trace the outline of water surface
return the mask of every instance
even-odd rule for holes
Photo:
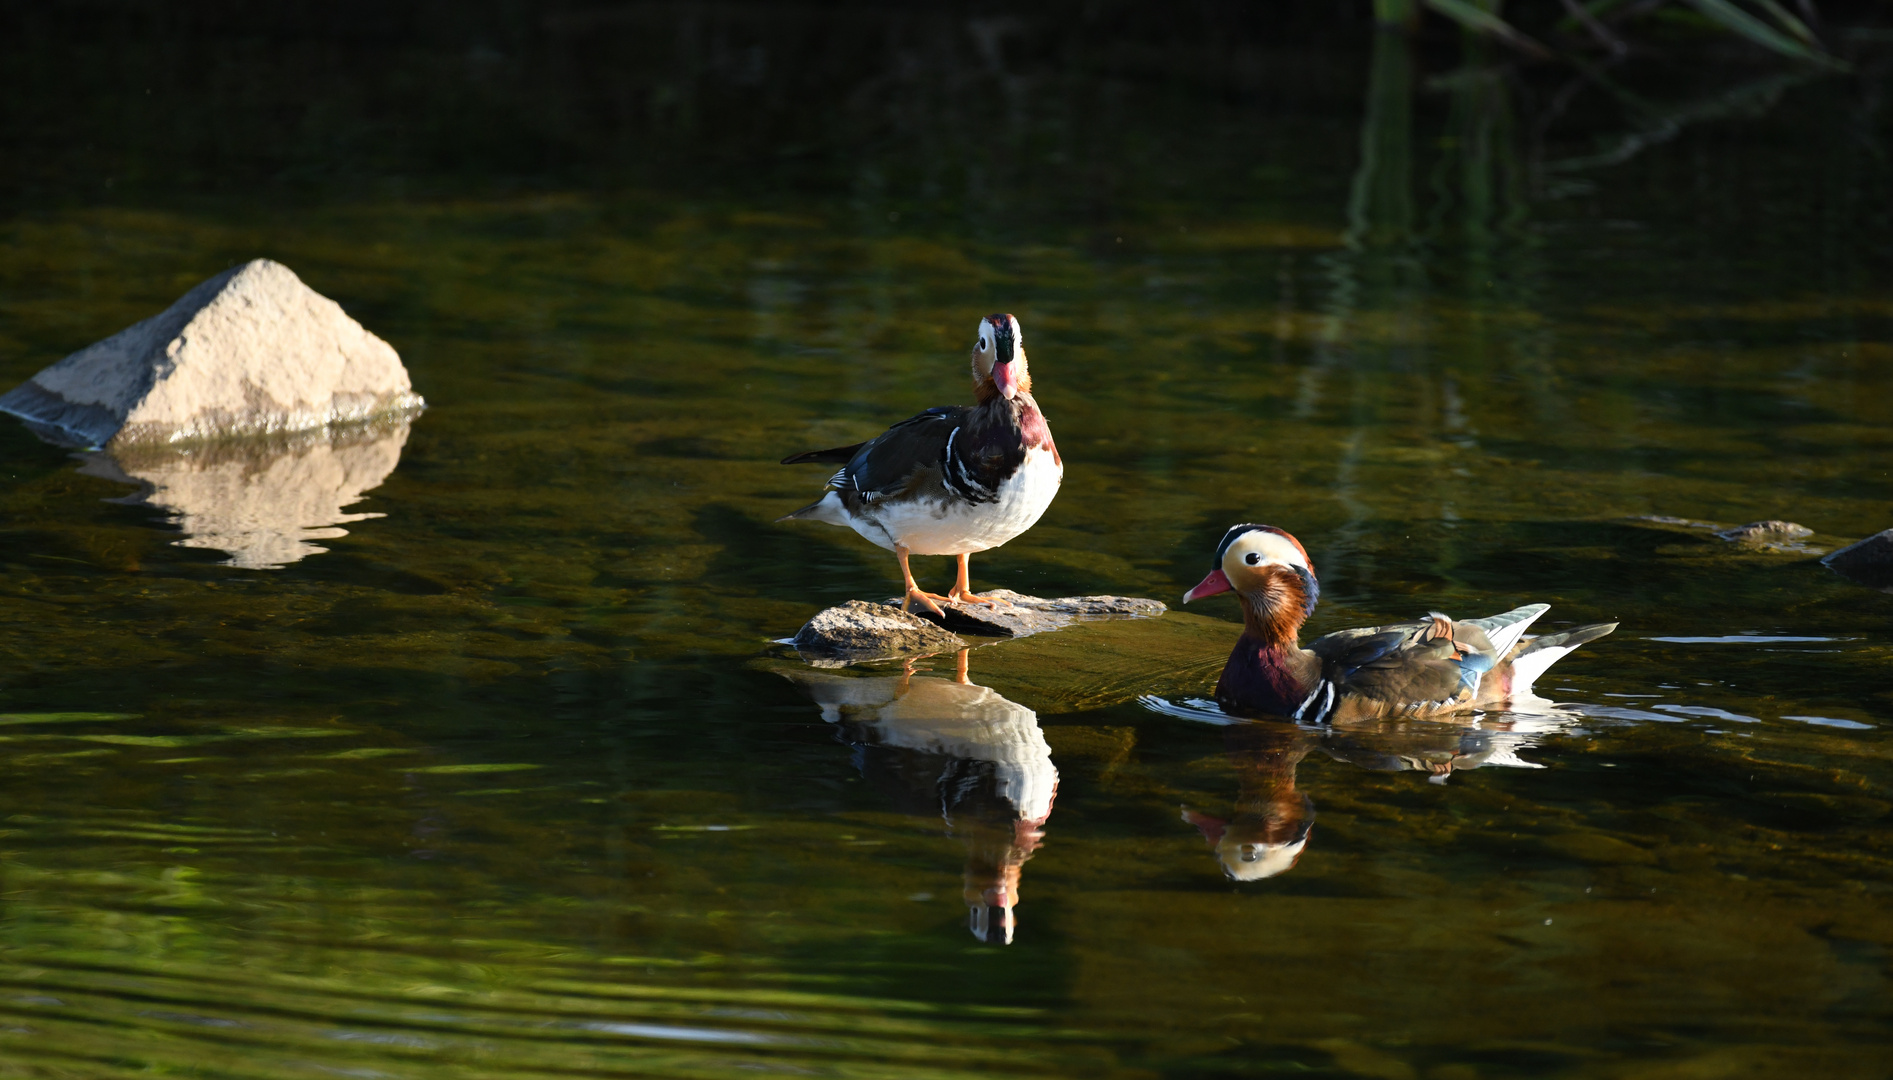
[[[0,375],[11,382],[156,310],[236,258],[276,257],[396,346],[431,406],[404,435],[300,448],[266,466],[207,460],[113,473],[3,425],[0,1071],[49,1076],[1024,1075],[1886,1076],[1893,876],[1893,598],[1830,575],[1815,555],[1893,523],[1893,315],[1884,58],[1820,79],[1737,54],[1629,64],[1639,107],[1441,39],[1390,47],[1359,24],[1107,29],[895,15],[848,19],[672,8],[367,25],[359,34],[33,21],[13,49],[12,133],[0,243]],[[973,563],[975,583],[1039,594],[1179,595],[1232,521],[1271,521],[1303,539],[1324,582],[1313,633],[1440,610],[1474,617],[1542,600],[1547,628],[1614,619],[1622,628],[1553,668],[1536,711],[1338,734],[1193,717],[1236,632],[1232,605],[1003,643],[905,666],[814,670],[772,644],[825,604],[892,590],[894,561],[841,529],[775,522],[823,479],[774,461],[967,396],[963,357],[982,314],[1017,313],[1068,479],[1039,527]],[[1801,551],[1746,550],[1654,517],[1726,524],[1783,516],[1815,530]],[[288,487],[312,492],[281,528],[206,510]],[[365,453],[366,471],[318,483],[308,462]],[[56,95],[33,76],[66,55],[79,84]],[[923,581],[944,588],[947,561],[919,559]],[[1010,945],[990,901],[1013,902]]]

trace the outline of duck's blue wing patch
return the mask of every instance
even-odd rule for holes
[[[1488,654],[1475,653],[1450,661],[1460,668],[1459,675],[1461,692],[1468,695],[1476,694],[1483,675],[1495,666],[1496,658]]]

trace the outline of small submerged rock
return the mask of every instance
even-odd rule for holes
[[[1751,550],[1782,553],[1819,554],[1819,549],[1809,547],[1801,542],[1814,534],[1814,530],[1793,522],[1777,519],[1760,520],[1737,526],[1724,526],[1714,522],[1662,515],[1638,515],[1629,520],[1660,525],[1708,531],[1720,540]]]
[[[1849,580],[1874,588],[1893,590],[1893,527],[1833,552],[1822,560],[1824,565]]]
[[[1781,544],[1800,540],[1813,535],[1813,530],[1799,524],[1777,519],[1769,519],[1717,530],[1715,535],[1726,541],[1745,544]]]
[[[967,648],[967,642],[927,620],[901,611],[898,606],[855,600],[823,610],[802,627],[791,641],[801,656],[814,662],[846,663]]]

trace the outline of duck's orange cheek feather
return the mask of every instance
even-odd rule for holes
[[[1273,565],[1267,564],[1255,567],[1239,564],[1227,570],[1226,576],[1231,588],[1253,596],[1267,596],[1271,602],[1279,601],[1283,590],[1292,586],[1293,575]]]

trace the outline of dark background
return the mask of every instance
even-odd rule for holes
[[[404,197],[575,184],[898,196],[1008,206],[1022,201],[1097,213],[1123,191],[1220,184],[1235,198],[1256,185],[1274,139],[1331,140],[1341,169],[1352,169],[1375,29],[1368,3],[1052,2],[1009,9],[993,5],[694,3],[468,3],[22,3],[0,6],[0,209],[148,197],[264,200]],[[1613,61],[1586,38],[1557,32],[1558,3],[1512,3],[1505,15],[1577,59],[1530,60],[1429,14],[1416,30],[1417,85],[1469,68],[1502,70],[1532,141],[1584,151],[1626,124],[1626,112],[1712,93],[1738,75],[1794,70],[1783,58],[1679,15],[1634,23],[1629,56]],[[1829,44],[1855,68],[1834,78],[1862,102],[1884,93],[1887,4],[1829,2],[1820,5]]]

